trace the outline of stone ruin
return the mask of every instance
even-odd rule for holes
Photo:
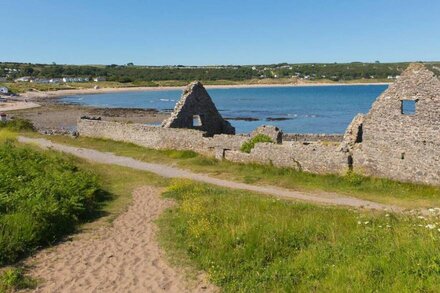
[[[194,82],[188,86],[170,118],[165,121],[161,128],[139,124],[124,124],[115,122],[80,120],[78,130],[81,135],[125,141],[156,149],[168,149],[191,150],[210,156],[235,162],[246,163],[271,164],[278,167],[286,167],[313,173],[336,173],[343,174],[349,170],[362,174],[399,180],[440,185],[440,80],[421,64],[412,64],[401,75],[399,79],[377,98],[369,112],[365,115],[360,114],[355,117],[340,140],[336,136],[318,135],[283,134],[279,129],[273,126],[261,126],[249,135],[234,135],[234,128],[221,117],[207,92],[199,82]],[[240,146],[259,132],[271,137],[276,143],[257,143],[250,153],[240,152]],[[193,123],[195,115],[200,120],[198,124]]]
[[[223,119],[208,93],[200,81],[195,81],[187,86],[181,98],[176,105],[170,117],[161,123],[163,128],[183,128],[200,130],[206,132],[206,136],[212,136],[215,134],[235,134],[235,128],[227,121]]]
[[[401,180],[440,184],[440,80],[422,64],[411,64],[394,84],[390,85],[388,89],[377,98],[368,114],[364,118],[360,125],[361,133],[357,143],[353,143],[352,151],[355,170],[364,174]]]
[[[262,134],[268,136],[274,143],[281,144],[282,142],[283,137],[283,133],[278,127],[270,125],[264,125],[257,128],[251,133],[251,137],[254,137],[260,134]]]

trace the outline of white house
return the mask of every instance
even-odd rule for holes
[[[96,77],[92,79],[95,81],[93,82],[101,82],[106,81],[106,78],[104,77]]]
[[[3,94],[8,94],[9,92],[9,91],[7,87],[0,87],[0,93]]]
[[[62,79],[64,83],[75,82],[88,82],[89,80],[89,78],[77,77],[65,77]]]

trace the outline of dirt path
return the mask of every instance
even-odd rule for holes
[[[47,148],[71,154],[95,162],[107,164],[115,164],[121,166],[152,172],[161,176],[171,178],[184,178],[229,188],[245,190],[281,197],[313,202],[322,204],[339,205],[360,208],[381,210],[385,210],[395,212],[402,212],[403,208],[397,206],[382,204],[370,201],[353,198],[331,193],[310,194],[272,186],[258,186],[215,178],[165,165],[143,162],[128,157],[118,156],[111,153],[106,153],[95,150],[75,147],[54,143],[45,139],[36,139],[24,137],[19,137],[18,140],[23,143],[33,143],[43,148]]]
[[[214,287],[198,280],[188,284],[181,273],[170,267],[163,257],[162,252],[155,239],[156,228],[154,222],[161,212],[172,205],[172,201],[160,199],[160,191],[151,187],[143,187],[136,190],[133,195],[133,201],[128,210],[114,221],[112,226],[101,228],[97,231],[83,233],[78,235],[74,241],[67,241],[50,249],[43,250],[27,261],[32,276],[45,281],[34,292],[178,292],[210,292],[215,291]]]

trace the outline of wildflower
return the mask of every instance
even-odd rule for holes
[[[437,226],[434,224],[429,224],[425,226],[425,227],[429,229],[433,229]]]
[[[386,225],[387,228],[391,228],[391,226],[390,225]]]
[[[419,216],[416,218],[425,220],[426,218],[422,216]]]
[[[361,221],[356,222],[359,224],[357,225],[361,225]]]
[[[369,224],[369,221],[365,221],[364,223],[365,225]]]
[[[389,217],[390,215],[388,213],[384,216],[386,217]]]

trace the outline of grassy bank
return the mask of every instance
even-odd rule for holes
[[[28,148],[18,147],[9,141],[0,144],[0,172],[2,180],[0,180],[0,265],[14,262],[19,258],[26,255],[41,246],[45,246],[53,243],[74,230],[76,225],[84,219],[92,217],[95,210],[99,194],[99,186],[95,178],[91,173],[80,170],[75,164],[59,155],[41,153]]]
[[[92,164],[80,159],[51,151],[46,151],[30,146],[22,146],[14,141],[16,134],[5,129],[0,129],[0,171],[2,175],[0,182],[0,292],[11,292],[15,289],[33,288],[38,282],[25,275],[26,269],[22,269],[16,261],[22,257],[30,254],[42,247],[53,244],[64,236],[76,230],[93,230],[109,223],[126,209],[132,198],[132,193],[135,188],[146,185],[165,186],[169,181],[149,173],[111,165]],[[4,264],[11,264],[19,267],[5,267]]]
[[[393,215],[364,213],[338,208],[322,207],[257,196],[244,192],[224,189],[178,180],[163,194],[178,201],[178,206],[166,212],[159,221],[161,241],[171,254],[187,260],[197,268],[205,271],[212,282],[228,292],[419,292],[436,292],[440,290],[440,235],[434,219],[426,220]]]
[[[394,204],[410,208],[440,206],[440,188],[425,185],[405,183],[385,179],[366,177],[355,174],[349,174],[345,176],[333,175],[320,175],[296,171],[292,169],[252,164],[238,164],[225,161],[219,161],[199,155],[193,152],[185,151],[161,151],[148,149],[132,144],[99,139],[95,139],[82,137],[75,139],[63,136],[52,136],[47,138],[56,142],[108,152],[112,152],[118,155],[132,157],[144,161],[171,164],[197,172],[208,174],[216,177],[254,184],[268,184],[296,190],[319,192],[335,192],[364,199],[390,204]]]

